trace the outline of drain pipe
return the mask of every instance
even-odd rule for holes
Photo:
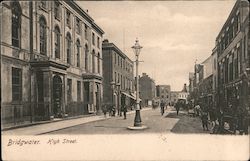
[[[30,1],[29,4],[29,9],[30,25],[30,36],[29,34],[30,42],[30,60],[29,60],[30,62],[33,58],[33,1]],[[33,120],[33,110],[31,98],[32,88],[32,77],[31,79],[33,71],[29,62],[29,68],[30,72],[29,76],[30,86],[29,104],[30,104],[30,121],[32,124]]]

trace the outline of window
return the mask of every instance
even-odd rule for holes
[[[81,100],[81,82],[79,81],[77,81],[77,101],[80,102]]]
[[[66,50],[67,54],[67,63],[70,64],[71,64],[71,37],[69,33],[67,33],[66,40],[66,46],[67,52]]]
[[[98,67],[97,66],[98,70],[99,75],[100,73],[100,60],[101,62],[100,57],[100,53],[98,53],[98,65],[97,63]]]
[[[95,45],[95,35],[96,34],[92,33],[92,44]]]
[[[77,67],[80,67],[80,43],[79,38],[76,43],[77,51],[76,55],[77,57]]]
[[[93,49],[92,54],[92,73],[95,73],[95,51]]]
[[[117,61],[116,60],[116,54],[114,54],[115,63],[115,65]]]
[[[46,45],[47,41],[46,28],[47,28],[45,19],[44,17],[40,17],[39,24],[40,22],[40,53],[44,55],[46,54],[47,47],[47,43]]]
[[[86,44],[85,49],[85,69],[87,72],[88,68],[88,46]]]
[[[60,3],[57,1],[55,1],[54,4],[54,15],[56,19],[60,19]]]
[[[117,73],[115,72],[114,76],[115,74],[115,84],[117,81]]]
[[[58,26],[56,26],[55,29],[55,58],[60,58],[60,30]]]
[[[12,7],[11,5],[12,9],[12,45],[16,47],[20,47],[20,43],[21,27],[21,8],[19,2],[12,2]]]
[[[71,19],[71,14],[67,9],[66,14],[66,23],[68,27],[70,27]]]
[[[100,48],[100,39],[101,38],[97,37],[97,47]]]
[[[80,33],[81,28],[80,25],[80,19],[76,18],[76,31],[79,35]]]
[[[72,80],[71,79],[67,79],[67,101],[68,103],[72,101]]]
[[[86,24],[85,23],[84,31],[84,35],[86,40],[87,40],[87,32],[88,28]]]
[[[14,68],[13,66],[12,71],[12,101],[19,101],[19,103],[22,99],[22,74],[21,69],[17,68]]]

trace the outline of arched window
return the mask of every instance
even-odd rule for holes
[[[67,54],[67,63],[70,64],[71,64],[71,37],[70,33],[67,33],[66,38],[66,46],[67,52],[66,50]]]
[[[79,39],[77,39],[76,44],[76,49],[77,47],[76,53],[77,51],[76,55],[77,59],[77,67],[80,67],[80,43]]]
[[[95,51],[93,49],[92,54],[92,73],[95,73]]]
[[[16,47],[20,47],[20,43],[21,27],[21,16],[22,12],[21,9],[19,2],[13,2],[11,3],[12,13],[12,45]]]
[[[88,47],[89,46],[85,45],[85,69],[87,72],[88,68]]]
[[[98,53],[98,61],[97,59],[98,63],[97,65],[98,65],[97,69],[98,67],[98,72],[100,75],[100,60],[101,62],[100,57],[100,53]]]
[[[56,26],[55,29],[55,40],[54,38],[55,44],[55,58],[60,58],[60,30],[58,26]]]
[[[46,54],[47,46],[47,39],[46,30],[47,26],[46,25],[46,21],[44,17],[40,17],[39,21],[40,27],[40,53],[44,55]]]

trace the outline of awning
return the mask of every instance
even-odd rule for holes
[[[136,97],[133,96],[127,93],[123,92],[121,93],[128,97],[133,99],[136,100]]]

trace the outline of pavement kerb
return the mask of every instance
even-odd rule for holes
[[[44,124],[48,124],[57,122],[71,120],[76,119],[85,118],[93,116],[98,116],[95,114],[91,114],[87,115],[83,115],[72,117],[68,117],[63,119],[57,120],[52,120],[37,122],[26,124],[16,126],[4,128],[0,130],[4,131],[13,130],[15,129],[22,128],[23,128],[31,126],[34,126]]]
[[[2,129],[2,131],[6,131],[13,130],[17,129],[22,128],[33,126],[45,124],[49,124],[59,122],[64,122],[70,120],[77,119],[81,119],[86,118],[86,119],[90,117],[97,116],[101,116],[97,120],[93,120],[85,122],[83,123],[93,122],[100,121],[105,119],[109,119],[113,117],[101,117],[102,116],[102,115],[91,114],[89,115],[82,115],[74,117],[70,117],[59,120],[51,120],[47,121],[39,122],[28,124],[26,124],[18,126],[11,127]],[[142,108],[141,111],[151,110],[153,108]],[[134,110],[127,112],[127,114],[131,114],[135,113],[135,110]],[[54,131],[60,130],[60,127],[59,129],[55,130],[54,130],[47,132],[41,133],[43,134],[48,133]],[[69,126],[62,128],[61,129],[70,128],[68,127],[78,126],[76,125],[72,125],[74,126]],[[80,124],[84,124],[82,123],[77,124],[79,125]],[[39,133],[38,135],[40,135]]]

